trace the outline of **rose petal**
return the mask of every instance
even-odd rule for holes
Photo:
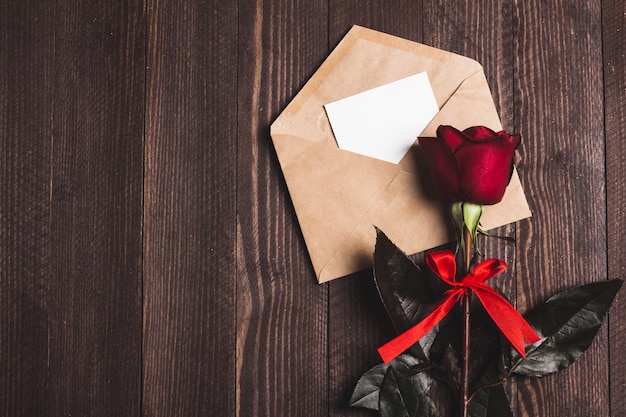
[[[461,131],[451,126],[441,125],[437,130],[437,138],[420,138],[420,142],[432,179],[435,188],[442,199],[454,202],[460,201],[491,205],[499,202],[502,198],[511,176],[513,168],[513,154],[521,140],[521,135],[512,136],[503,131],[497,133],[485,126],[474,126]]]
[[[466,201],[488,205],[498,203],[502,198],[510,178],[512,163],[513,149],[511,141],[501,141],[473,142],[461,148],[456,154],[460,171],[460,188],[467,193]]]
[[[437,130],[437,137],[443,140],[447,145],[452,152],[456,153],[458,149],[466,143],[469,139],[464,133],[455,128],[451,126],[441,125]]]
[[[469,140],[476,140],[495,139],[498,134],[492,130],[484,126],[474,126],[464,130],[463,132]]]
[[[459,168],[456,158],[444,141],[438,138],[425,137],[418,138],[420,147],[430,174],[433,185],[437,193],[441,199],[449,201],[459,201],[457,191],[459,188]]]

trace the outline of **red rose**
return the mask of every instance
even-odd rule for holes
[[[425,158],[435,189],[441,199],[453,202],[467,202],[485,205],[495,204],[501,201],[512,174],[514,150],[519,146],[521,138],[519,134],[512,136],[503,131],[495,132],[488,128],[481,126],[470,127],[462,132],[453,127],[441,125],[437,130],[437,138],[429,137],[419,137],[419,144]]]

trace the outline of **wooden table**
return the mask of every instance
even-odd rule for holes
[[[345,407],[358,375],[379,361],[374,348],[394,335],[380,306],[368,271],[318,286],[269,135],[270,124],[354,23],[475,58],[484,66],[504,127],[524,135],[518,167],[534,217],[497,231],[515,238],[515,245],[487,240],[488,254],[506,259],[514,273],[505,288],[522,311],[570,285],[625,276],[626,218],[626,20],[623,0],[566,1],[284,0],[247,1],[79,0],[4,0],[0,6],[0,409],[2,416],[366,416],[370,412]],[[626,291],[620,293],[595,343],[580,361],[562,373],[539,380],[512,380],[508,386],[517,416],[572,417],[626,416]]]

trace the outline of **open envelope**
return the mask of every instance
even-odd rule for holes
[[[496,131],[501,130],[501,124],[481,65],[472,59],[361,27],[354,26],[322,65],[271,126],[271,135],[319,283],[344,276],[371,266],[376,235],[374,225],[380,228],[405,252],[414,253],[432,248],[452,240],[447,208],[427,193],[418,152],[410,151],[398,165],[339,149],[335,140],[323,105],[426,70],[440,110],[421,136],[434,136],[438,125],[448,124],[462,130],[470,126],[483,125]],[[487,206],[480,223],[486,231],[530,216],[530,211],[515,171],[503,199],[498,205]]]

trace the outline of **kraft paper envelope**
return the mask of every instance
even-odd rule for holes
[[[328,103],[425,71],[430,81],[440,110],[421,136],[434,136],[438,125],[448,124],[460,129],[482,124],[496,131],[501,130],[501,124],[481,65],[472,59],[358,26],[354,26],[272,125],[271,135],[318,281],[325,282],[371,267],[376,234],[374,226],[380,227],[406,253],[417,253],[451,241],[454,237],[449,227],[447,206],[435,200],[425,185],[423,164],[419,164],[419,152],[412,148],[398,165],[339,149],[333,135],[324,107]],[[532,215],[515,171],[504,198],[498,205],[487,206],[480,223],[486,230],[517,221]]]

